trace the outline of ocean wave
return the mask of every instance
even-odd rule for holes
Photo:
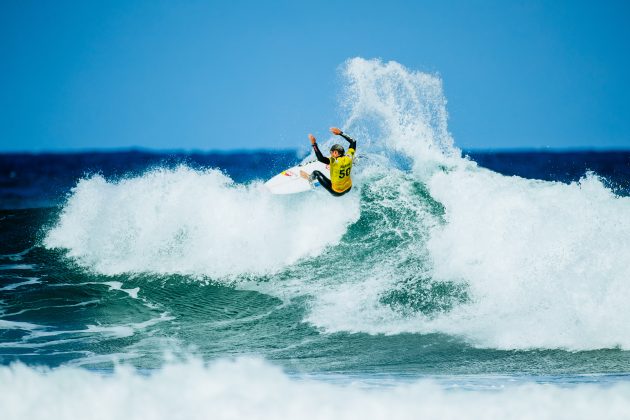
[[[595,174],[586,174],[581,181],[567,184],[504,176],[482,168],[458,155],[446,130],[444,104],[439,85],[431,77],[407,70],[398,65],[356,59],[346,67],[352,87],[348,102],[354,104],[349,121],[356,126],[379,127],[376,150],[392,150],[408,159],[406,169],[391,159],[379,168],[385,181],[381,187],[372,179],[365,179],[364,192],[377,189],[381,199],[361,202],[361,223],[374,206],[387,215],[379,225],[373,224],[376,233],[361,239],[380,249],[381,255],[371,264],[364,264],[358,273],[346,274],[351,279],[336,278],[339,285],[315,291],[308,321],[327,331],[367,332],[372,334],[425,333],[439,332],[459,336],[475,346],[502,349],[559,348],[573,350],[616,348],[630,349],[630,338],[624,329],[630,320],[623,304],[630,299],[630,269],[626,263],[630,250],[629,198],[616,196]],[[388,235],[397,239],[384,246],[379,240]],[[404,177],[390,168],[403,169]],[[419,106],[418,102],[431,102],[430,106]]]
[[[354,191],[339,200],[317,192],[282,198],[268,194],[257,181],[238,185],[217,170],[197,171],[184,167],[173,170],[158,170],[113,183],[98,176],[80,181],[65,205],[58,222],[45,236],[46,247],[67,249],[67,255],[86,268],[102,274],[149,273],[204,276],[286,299],[301,297],[308,307],[304,319],[324,332],[364,332],[372,334],[443,333],[457,336],[476,346],[501,349],[558,348],[572,350],[608,348],[630,349],[630,338],[626,332],[630,316],[624,305],[630,298],[630,269],[626,261],[630,251],[630,198],[616,196],[596,174],[586,174],[581,181],[568,184],[504,176],[482,168],[461,156],[448,131],[446,105],[440,78],[376,60],[352,59],[343,68],[348,81],[344,101],[348,115],[344,128],[358,139],[362,159],[357,162]]]

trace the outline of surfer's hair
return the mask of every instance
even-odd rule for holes
[[[345,152],[344,147],[338,144],[334,144],[331,148],[330,150],[331,154],[334,150],[335,151],[339,152],[340,156],[343,156]]]

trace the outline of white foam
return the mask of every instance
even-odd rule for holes
[[[132,289],[125,289],[121,287],[123,286],[122,282],[113,281],[111,282],[106,282],[102,283],[105,284],[109,286],[111,291],[112,290],[119,290],[127,294],[134,299],[138,299],[138,293],[140,289],[141,288],[137,287]]]
[[[169,321],[175,319],[174,317],[165,312],[158,317],[141,322],[117,325],[95,325],[91,324],[87,325],[85,329],[77,330],[63,330],[41,331],[32,331],[22,340],[26,341],[46,337],[72,334],[72,335],[85,333],[92,334],[99,334],[119,338],[134,336],[137,332],[159,323]]]
[[[25,255],[26,255],[35,247],[30,247],[18,253],[4,255],[0,255],[0,259],[6,259],[4,258],[14,261],[20,261],[24,259]]]
[[[91,324],[82,329],[74,330],[53,330],[46,326],[24,322],[10,321],[0,319],[0,330],[24,330],[29,332],[17,342],[6,341],[0,343],[0,348],[37,348],[50,347],[84,340],[95,336],[101,336],[117,338],[131,337],[139,332],[159,323],[174,320],[174,317],[165,312],[158,317],[141,322],[117,325],[95,325]],[[62,338],[55,340],[48,339],[51,337],[58,337],[60,336],[70,336],[70,338]],[[47,341],[36,341],[45,337]]]
[[[47,310],[53,308],[66,308],[86,306],[96,304],[101,301],[98,299],[92,300],[81,302],[75,304],[61,305],[55,305],[38,307],[32,308],[22,309],[16,312],[6,313],[2,312],[1,314],[4,316],[11,316],[11,317],[23,314],[29,312],[43,310]]]
[[[175,418],[198,419],[229,419],[244,418],[267,419],[380,419],[384,418],[407,419],[429,418],[452,419],[609,419],[625,417],[630,410],[630,383],[621,383],[610,386],[582,385],[567,387],[531,384],[498,387],[493,390],[464,390],[453,387],[446,389],[429,380],[384,387],[365,387],[358,384],[341,385],[311,380],[292,379],[276,367],[257,359],[241,359],[234,361],[220,361],[207,365],[197,360],[170,365],[146,375],[122,366],[109,376],[78,368],[64,367],[51,370],[34,369],[21,364],[0,367],[0,417],[6,420],[21,419],[79,418],[86,419],[171,419]]]
[[[43,326],[36,324],[26,322],[12,321],[0,319],[0,330],[11,330],[18,329],[31,331],[36,329],[43,328]]]
[[[0,287],[0,291],[5,291],[14,290],[20,287],[26,286],[29,285],[41,283],[40,278],[32,277],[34,278],[26,278],[25,277],[26,281],[10,284],[1,288]]]
[[[130,296],[130,297],[134,299],[138,299],[138,293],[141,289],[138,287],[131,289],[123,289],[123,283],[118,281],[108,281],[106,282],[92,282],[70,283],[61,283],[51,284],[50,287],[67,287],[69,286],[78,287],[86,285],[104,285],[108,286],[108,291],[114,290],[123,292]]]
[[[125,362],[133,362],[134,359],[144,358],[146,359],[147,355],[146,353],[142,354],[131,351],[127,351],[122,353],[95,354],[90,352],[72,360],[66,363],[65,366],[72,367],[77,367],[90,366],[91,368],[95,366],[110,366],[119,364]]]
[[[432,195],[445,205],[447,224],[433,232],[429,246],[434,261],[436,278],[466,281],[472,301],[434,324],[442,331],[464,335],[478,345],[499,348],[548,348],[587,349],[619,347],[630,350],[630,337],[627,333],[630,319],[627,303],[630,299],[630,198],[616,196],[593,175],[570,185],[502,176],[486,170],[473,171],[458,171],[434,175],[430,184]]]
[[[36,268],[36,266],[31,264],[6,264],[4,265],[0,265],[0,270],[32,270]]]
[[[248,273],[271,273],[304,257],[317,254],[326,246],[339,241],[347,225],[358,217],[358,201],[352,196],[334,199],[314,193],[285,198],[270,195],[260,184],[238,185],[217,170],[199,171],[180,166],[174,170],[156,170],[138,177],[111,183],[99,176],[81,180],[74,189],[64,208],[58,223],[47,235],[44,242],[48,248],[67,248],[69,256],[85,267],[103,274],[135,273],[139,272],[176,273],[222,277]],[[320,221],[325,221],[327,229],[322,229]]]
[[[37,348],[41,348],[52,347],[60,345],[68,345],[66,344],[82,341],[82,338],[72,338],[70,339],[65,339],[53,340],[42,342],[35,343],[26,341],[10,342],[11,341],[0,342],[0,348],[17,349],[23,349],[32,350]],[[41,353],[38,354],[41,355]]]

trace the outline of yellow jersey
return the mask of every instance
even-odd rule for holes
[[[352,186],[351,176],[351,172],[355,150],[351,147],[345,155],[335,159],[335,158],[331,156],[329,157],[330,163],[330,178],[333,191],[340,193],[346,191]]]

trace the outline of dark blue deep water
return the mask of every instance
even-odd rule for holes
[[[0,208],[7,209],[54,207],[63,202],[65,196],[80,178],[94,174],[101,174],[110,180],[142,173],[154,167],[174,167],[183,163],[192,168],[219,168],[227,173],[235,182],[247,182],[257,178],[267,179],[279,171],[300,161],[295,151],[274,151],[210,153],[156,152],[131,150],[116,152],[37,153],[0,154]],[[611,187],[622,194],[627,194],[630,189],[630,151],[540,151],[484,152],[467,151],[463,153],[484,167],[505,175],[569,183],[578,180],[590,171],[602,176]]]

